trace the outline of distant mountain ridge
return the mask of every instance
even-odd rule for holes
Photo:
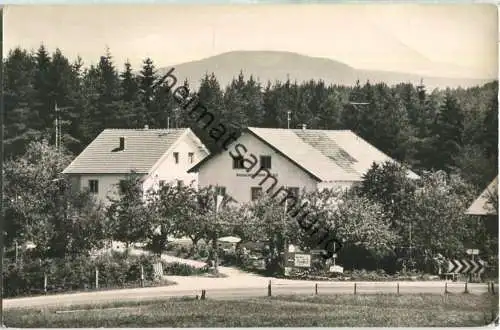
[[[312,57],[289,52],[271,51],[233,51],[206,58],[201,60],[183,63],[171,66],[175,68],[174,73],[180,82],[187,79],[191,88],[198,88],[200,80],[205,74],[214,72],[222,88],[226,87],[242,70],[246,79],[252,74],[256,80],[260,81],[263,86],[269,81],[273,82],[277,80],[284,81],[288,78],[293,81],[323,80],[327,84],[332,84],[352,86],[358,80],[363,84],[368,80],[373,83],[384,82],[389,85],[404,83],[419,84],[422,78],[424,83],[429,89],[440,88],[470,87],[485,84],[493,79],[458,78],[426,76],[408,73],[357,69],[341,62],[329,59]],[[158,69],[159,73],[165,73],[170,67]]]

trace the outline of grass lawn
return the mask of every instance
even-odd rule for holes
[[[5,311],[5,324],[9,327],[87,327],[265,327],[296,327],[319,326],[323,327],[386,326],[416,327],[431,326],[479,326],[491,323],[492,314],[496,316],[498,312],[498,295],[450,294],[446,295],[424,295],[355,295],[307,296],[279,296],[271,298],[260,298],[240,300],[195,300],[191,298],[121,303],[91,306],[72,306],[72,312],[61,312],[56,309],[14,309]]]

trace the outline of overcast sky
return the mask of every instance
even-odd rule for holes
[[[159,67],[191,61],[234,50],[276,50],[296,52],[301,54],[338,60],[357,68],[423,73],[453,77],[490,78],[498,76],[498,33],[497,10],[494,5],[407,5],[395,5],[391,4],[369,5],[354,4],[348,5],[329,4],[325,5],[139,5],[7,6],[4,16],[4,53],[16,46],[35,50],[42,43],[52,51],[58,46],[72,60],[79,54],[87,64],[96,62],[108,45],[120,69],[127,58],[136,69],[145,57],[150,56]]]

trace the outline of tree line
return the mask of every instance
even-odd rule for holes
[[[291,111],[291,127],[304,124],[313,129],[350,129],[390,156],[406,164],[418,173],[428,170],[443,170],[450,174],[459,174],[479,191],[497,174],[498,104],[497,99],[498,81],[481,86],[468,88],[426,90],[423,83],[417,86],[404,82],[390,87],[383,83],[359,82],[354,86],[327,85],[323,82],[313,80],[301,83],[289,80],[262,83],[252,76],[246,77],[241,73],[227,86],[220,86],[215,75],[208,73],[201,77],[197,95],[206,107],[224,123],[231,123],[235,130],[248,126],[287,128],[287,113]],[[160,75],[152,59],[144,59],[142,67],[136,73],[128,62],[121,67],[115,63],[108,49],[95,65],[85,66],[80,57],[71,62],[58,48],[51,54],[42,44],[35,52],[19,48],[11,50],[4,62],[5,120],[5,152],[8,157],[15,157],[24,153],[29,142],[35,140],[54,141],[55,109],[59,109],[64,145],[72,154],[80,153],[104,128],[141,128],[148,124],[150,128],[191,127],[213,152],[219,147],[182,110],[167,90],[155,87]]]

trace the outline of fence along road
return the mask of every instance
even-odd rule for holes
[[[198,285],[193,286],[183,285],[175,285],[163,287],[155,287],[132,289],[111,290],[66,294],[60,294],[32,297],[17,298],[4,300],[4,309],[16,308],[68,306],[72,305],[106,303],[112,302],[150,300],[163,298],[201,295],[201,290],[205,288],[207,298],[230,298],[263,297],[268,295],[268,287],[269,279],[259,282],[249,283],[245,286],[219,282],[216,286],[214,283],[200,281]],[[448,283],[443,281],[435,282],[329,282],[299,281],[271,279],[272,295],[291,295],[298,294],[311,295],[315,293],[317,283],[317,291],[319,295],[336,294],[374,294],[378,293],[395,294],[402,294],[417,294],[421,293],[438,294],[444,294],[446,289],[448,293],[464,293],[466,284],[458,282]],[[467,283],[467,291],[472,294],[481,294],[490,291],[487,283]]]

